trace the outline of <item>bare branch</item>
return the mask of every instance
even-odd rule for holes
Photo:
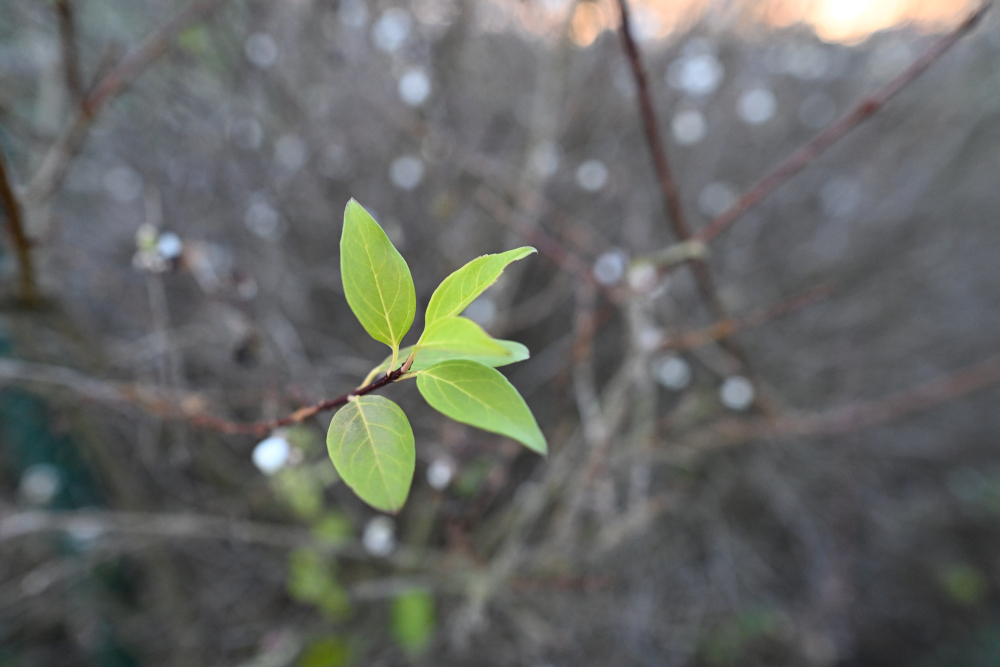
[[[84,86],[80,65],[76,34],[74,9],[71,0],[58,0],[56,4],[65,81],[68,90],[74,102],[79,105],[83,100],[84,94]]]
[[[26,234],[20,203],[17,199],[10,182],[3,153],[0,149],[0,202],[8,221],[8,230],[14,247],[18,262],[20,281],[20,297],[28,305],[37,304],[38,298],[30,248],[31,243]]]
[[[952,46],[977,25],[992,5],[988,2],[967,18],[949,34],[939,41],[902,73],[870,97],[861,102],[853,111],[825,129],[811,141],[796,151],[777,167],[753,186],[728,209],[693,236],[706,243],[712,240],[830,147],[879,110],[892,98],[946,53]]]
[[[79,150],[90,126],[102,106],[119,94],[148,68],[176,39],[180,33],[203,19],[226,0],[195,0],[174,17],[148,35],[135,50],[126,56],[102,78],[82,100],[79,111],[68,124],[60,137],[50,149],[26,189],[25,201],[30,205],[37,205],[49,197],[59,185],[64,177],[72,158]]]
[[[682,242],[688,240],[691,236],[690,228],[684,215],[676,182],[672,175],[649,88],[648,81],[639,50],[632,33],[629,10],[627,0],[618,0],[621,17],[620,31],[623,43],[637,86],[639,104],[648,145],[651,152],[665,206],[677,239]],[[694,259],[690,263],[700,290],[718,318],[726,316],[717,297],[713,281],[707,265],[703,260]]]

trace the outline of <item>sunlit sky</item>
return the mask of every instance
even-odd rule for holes
[[[880,30],[908,24],[924,30],[942,29],[955,23],[975,8],[976,3],[969,0],[742,0],[631,0],[636,30],[641,38],[661,38],[704,17],[713,24],[730,27],[753,24],[780,27],[802,24],[812,27],[820,38],[828,42],[857,43]],[[529,30],[537,29],[541,25],[553,25],[569,18],[570,35],[579,46],[588,46],[603,30],[616,28],[618,21],[616,0],[541,0],[531,3],[514,0],[509,5],[501,0],[511,11],[521,25]]]

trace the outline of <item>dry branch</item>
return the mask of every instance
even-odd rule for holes
[[[987,3],[967,18],[950,33],[940,40],[901,74],[889,82],[873,95],[863,101],[850,113],[826,128],[811,141],[797,150],[747,191],[727,210],[695,234],[694,238],[707,243],[712,240],[830,147],[879,110],[892,98],[946,53],[951,47],[976,26],[991,7],[991,3]]]
[[[157,58],[161,56],[183,31],[199,22],[226,0],[195,0],[171,19],[148,35],[136,49],[122,59],[117,65],[104,75],[94,87],[82,100],[78,111],[43,159],[37,171],[28,184],[25,199],[29,205],[36,205],[46,200],[62,182],[71,161],[81,147],[90,126],[101,108],[121,92],[145,71]]]

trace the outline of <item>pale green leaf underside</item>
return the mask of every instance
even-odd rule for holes
[[[426,313],[425,327],[442,318],[458,315],[478,296],[496,281],[507,265],[537,251],[531,247],[523,247],[498,254],[484,255],[473,260],[447,277],[437,288],[430,299]]]
[[[329,455],[337,471],[346,484],[364,501],[376,509],[388,512],[397,512],[405,503],[413,477],[415,465],[415,446],[413,433],[405,415],[398,405],[381,396],[360,396],[338,411],[331,422],[327,438]]]
[[[359,203],[352,198],[345,209],[343,230],[340,248],[341,272],[345,296],[351,309],[367,332],[375,339],[396,349],[413,322],[416,306],[415,289],[407,264],[378,224]]]
[[[440,363],[419,373],[417,377],[418,390],[431,406],[452,419],[488,431],[507,436],[543,455],[547,453],[546,441],[525,401],[505,377],[494,369],[477,362],[465,360],[453,360]]]
[[[443,361],[455,359],[464,359],[478,362],[490,367],[498,367],[525,360],[531,357],[528,349],[523,345],[514,341],[498,339],[491,339],[505,350],[502,354],[485,353],[487,354],[444,348],[426,348],[422,346],[410,369],[411,373],[424,370]],[[401,350],[397,358],[397,368],[402,365],[412,351],[413,346],[409,346]],[[390,354],[372,373],[384,373],[388,370],[392,358]]]

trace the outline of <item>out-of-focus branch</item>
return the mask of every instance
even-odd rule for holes
[[[178,14],[148,35],[137,48],[125,57],[99,80],[92,90],[83,97],[78,111],[43,159],[41,164],[27,186],[25,200],[30,205],[36,205],[48,198],[61,182],[72,158],[77,152],[86,136],[90,125],[103,105],[119,94],[151,65],[176,39],[180,33],[203,19],[226,0],[194,0]]]
[[[1000,356],[993,356],[948,375],[931,380],[875,400],[853,403],[817,413],[788,416],[775,419],[755,418],[734,418],[717,420],[710,425],[671,440],[669,449],[660,453],[657,457],[672,460],[695,452],[721,448],[761,439],[784,439],[793,437],[842,435],[891,423],[910,415],[923,412],[994,384],[1000,382]]]
[[[20,297],[28,306],[37,303],[38,297],[31,254],[31,243],[26,234],[20,203],[17,199],[9,178],[4,156],[0,149],[0,202],[8,222],[8,231],[12,241],[18,262],[20,282]]]
[[[126,403],[135,405],[160,418],[184,421],[194,426],[232,434],[263,436],[278,428],[300,423],[320,413],[344,405],[355,397],[365,395],[399,380],[405,374],[402,367],[346,394],[317,404],[304,407],[282,418],[266,421],[244,423],[231,421],[207,413],[202,410],[202,396],[192,393],[167,392],[144,386],[98,380],[68,368],[0,358],[0,382],[7,381],[37,382],[65,387],[91,400],[108,403]]]
[[[75,104],[82,103],[84,93],[84,85],[80,65],[76,34],[74,9],[71,0],[58,0],[56,4],[65,81],[68,90]]]
[[[825,129],[811,141],[797,150],[776,168],[755,184],[728,209],[694,235],[696,239],[706,242],[712,240],[831,146],[879,110],[892,98],[940,58],[958,41],[978,24],[993,3],[987,3],[967,18],[949,34],[939,41],[902,73],[884,86],[872,96],[864,100],[851,112]]]
[[[743,330],[761,325],[810,305],[828,296],[833,289],[828,286],[821,286],[769,307],[741,317],[728,318],[705,328],[670,337],[660,345],[660,350],[685,351],[708,345],[730,337]]]
[[[0,543],[26,535],[50,532],[70,532],[83,536],[96,538],[106,534],[122,534],[139,537],[151,537],[163,539],[222,539],[285,548],[292,548],[311,544],[316,541],[307,528],[188,513],[152,513],[81,510],[62,512],[38,511],[17,512],[0,518]]]
[[[679,192],[668,161],[649,87],[644,65],[632,32],[629,9],[627,0],[617,0],[621,17],[620,32],[623,44],[637,87],[637,95],[648,145],[651,152],[663,199],[672,226],[678,241],[683,241],[690,237],[691,233],[682,209]]]
[[[659,130],[659,123],[653,103],[645,70],[638,47],[633,37],[627,0],[617,0],[621,16],[620,31],[624,47],[637,87],[637,95],[648,145],[651,152],[665,206],[677,240],[683,242],[691,237],[690,229],[684,215],[679,193],[668,162],[665,146]],[[718,318],[723,317],[724,313],[718,300],[713,281],[707,265],[704,261],[696,259],[690,262],[700,290]]]

